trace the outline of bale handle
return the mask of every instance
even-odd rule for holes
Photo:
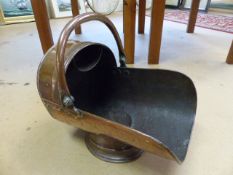
[[[114,25],[108,18],[103,15],[98,14],[94,13],[86,13],[77,16],[70,20],[66,25],[62,31],[59,38],[57,46],[56,57],[56,64],[58,79],[58,85],[61,96],[61,101],[64,101],[64,98],[70,97],[70,95],[66,80],[65,73],[64,58],[65,54],[65,50],[68,39],[72,31],[83,23],[94,20],[102,22],[109,28],[113,35],[116,41],[118,47],[119,53],[119,60],[121,68],[126,66],[125,61],[125,55],[121,40],[117,31]]]

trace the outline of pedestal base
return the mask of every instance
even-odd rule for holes
[[[102,135],[97,135],[88,133],[85,138],[85,140],[87,147],[92,154],[98,158],[104,161],[115,163],[120,163],[129,162],[134,160],[140,157],[143,151],[139,149],[124,143],[115,139]]]

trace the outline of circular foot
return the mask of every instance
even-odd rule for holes
[[[88,133],[85,138],[86,145],[90,152],[96,157],[104,161],[110,162],[113,163],[123,163],[132,161],[140,157],[143,151],[139,149],[112,138],[105,136],[101,135],[97,135]]]

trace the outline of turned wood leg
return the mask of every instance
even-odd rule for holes
[[[146,7],[146,0],[139,0],[139,9],[138,24],[138,33],[140,34],[144,34],[145,24]]]
[[[233,40],[231,44],[231,45],[227,58],[226,62],[229,64],[233,64]]]
[[[53,40],[51,29],[50,26],[49,19],[46,6],[45,0],[31,0],[31,4],[33,9],[35,20],[38,32],[40,39],[41,45],[44,53],[46,53],[49,48],[52,48],[50,47],[54,45]]]
[[[163,26],[163,22],[165,10],[165,0],[154,0],[152,4],[151,21],[150,37],[149,48],[148,63],[151,64],[158,64],[159,62],[160,53],[162,34]]]
[[[135,27],[136,9],[136,0],[124,0],[124,44],[126,56],[126,63],[129,64],[134,64],[134,60],[135,44]]]
[[[78,0],[71,0],[71,5],[73,17],[77,16],[78,14],[79,16],[79,9]],[[81,34],[81,27],[77,27],[75,30],[76,35],[77,34]]]
[[[187,28],[187,33],[193,33],[194,31],[197,17],[199,8],[200,0],[192,0],[192,3],[190,11],[189,20]]]

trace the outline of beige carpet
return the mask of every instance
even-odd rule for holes
[[[101,161],[92,156],[85,146],[82,135],[74,128],[54,120],[49,115],[39,98],[36,86],[36,70],[43,56],[34,23],[12,25],[0,27],[0,109],[0,175],[121,175],[233,175],[233,126],[233,67],[224,63],[233,35],[197,27],[195,34],[185,34],[186,26],[182,24],[165,21],[164,27],[160,66],[148,66],[146,58],[148,51],[149,29],[149,18],[146,18],[146,35],[136,35],[136,62],[135,67],[158,68],[175,70],[187,74],[195,83],[198,95],[198,108],[193,132],[186,159],[183,164],[179,165],[175,162],[163,159],[148,153],[143,154],[137,161],[125,164],[112,164]],[[117,50],[113,38],[104,26],[97,22],[93,22],[83,25],[84,33],[77,39],[102,42],[110,46],[117,56]],[[51,20],[55,41],[68,19]],[[122,16],[115,15],[111,16],[122,36]]]

